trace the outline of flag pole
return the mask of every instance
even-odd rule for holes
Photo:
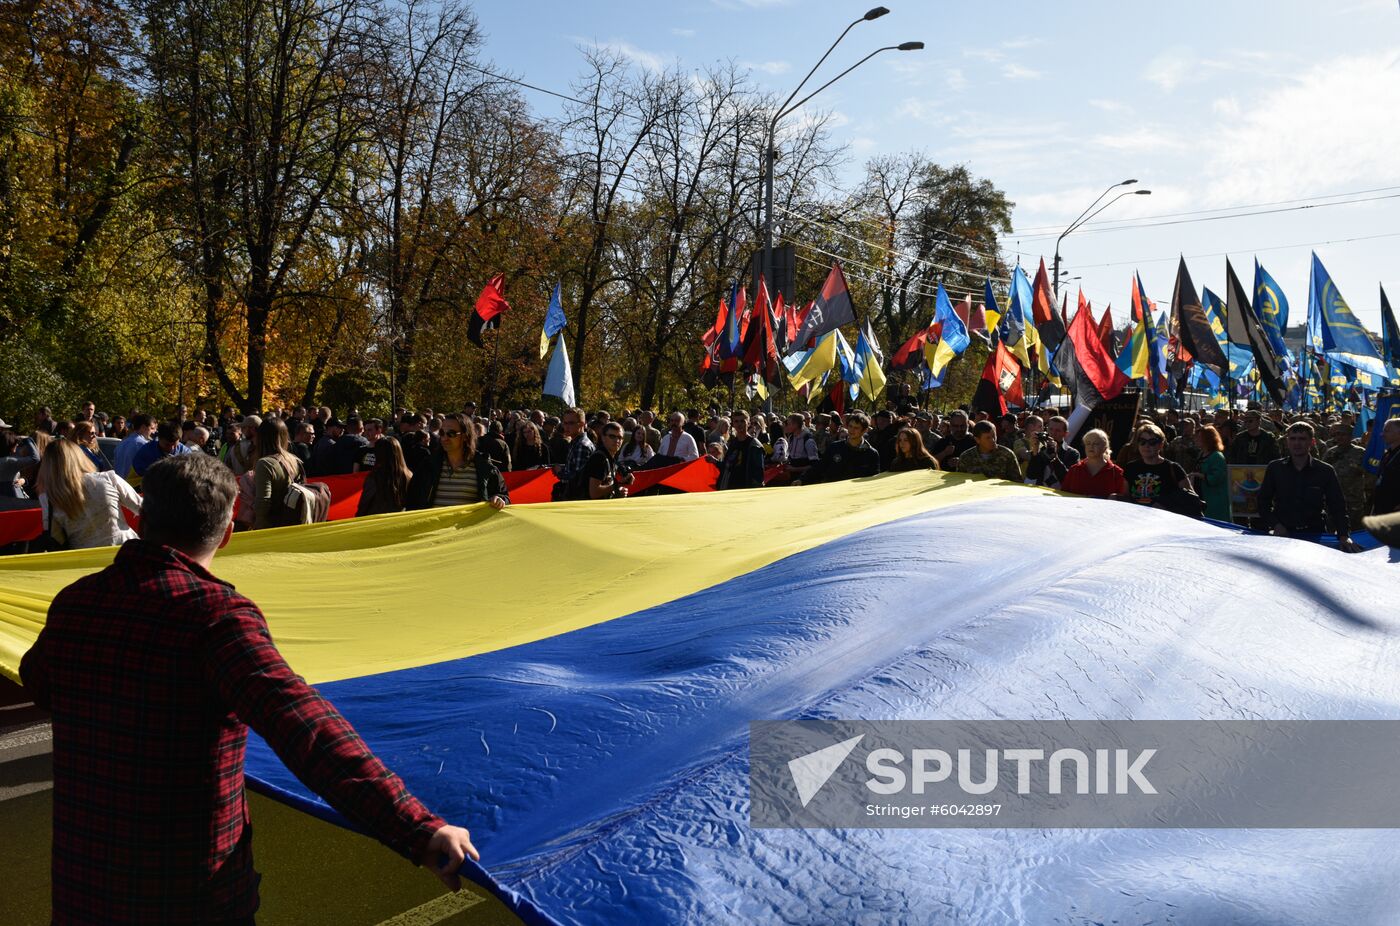
[[[483,404],[486,417],[489,419],[494,409],[499,368],[499,354],[500,340],[502,333],[498,314],[495,328],[496,334],[494,339],[493,356],[489,377],[489,386]]]

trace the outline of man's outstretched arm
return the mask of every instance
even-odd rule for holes
[[[265,739],[292,772],[347,819],[411,861],[433,869],[450,889],[458,889],[457,871],[465,857],[479,858],[466,829],[447,825],[407,791],[402,781],[371,752],[349,722],[326,700],[290,668],[272,642],[264,617],[254,606],[236,607],[212,620],[204,639],[205,677],[235,714]]]

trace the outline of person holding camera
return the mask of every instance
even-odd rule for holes
[[[1028,428],[1026,438],[1028,453],[1025,468],[1026,483],[1054,488],[1058,488],[1072,466],[1080,460],[1080,453],[1066,441],[1068,426],[1066,419],[1060,416],[1054,416],[1047,423],[1045,436]]]
[[[601,445],[589,458],[582,473],[586,494],[578,493],[570,494],[574,498],[602,499],[627,497],[628,486],[635,480],[629,468],[620,463],[620,455],[624,439],[623,425],[616,421],[609,421],[601,426],[599,434]]]

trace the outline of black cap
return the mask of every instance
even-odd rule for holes
[[[340,419],[333,417],[326,423],[326,427],[337,427],[344,428],[344,424]]]

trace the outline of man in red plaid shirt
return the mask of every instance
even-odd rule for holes
[[[53,923],[251,923],[259,902],[244,789],[244,761],[247,725],[259,733],[293,772],[350,821],[416,863],[428,864],[455,891],[464,857],[479,858],[467,830],[449,825],[428,811],[369,750],[349,723],[283,661],[258,607],[208,571],[215,551],[227,540],[237,486],[230,471],[209,455],[191,454],[160,461],[145,476],[140,539],[124,544],[112,565],[65,588],[54,600],[42,633],[21,664],[22,680],[37,704],[51,709],[54,747]]]

